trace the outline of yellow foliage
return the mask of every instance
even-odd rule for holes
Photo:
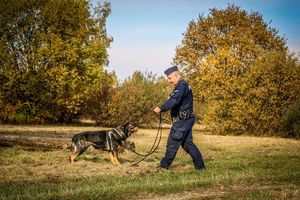
[[[294,56],[289,54],[285,46],[285,39],[277,35],[277,30],[271,27],[263,21],[262,16],[256,12],[249,13],[233,5],[229,5],[225,10],[219,10],[214,8],[210,10],[210,14],[206,18],[201,15],[197,21],[191,21],[185,34],[181,45],[177,47],[174,62],[182,67],[185,74],[194,88],[195,96],[202,101],[205,107],[203,111],[203,122],[208,124],[217,132],[223,134],[231,133],[240,134],[245,132],[259,135],[279,131],[281,124],[281,117],[283,110],[291,105],[299,93],[300,83],[300,73],[298,61]]]

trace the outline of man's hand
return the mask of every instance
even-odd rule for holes
[[[158,114],[162,111],[161,110],[159,107],[155,107],[153,111]]]

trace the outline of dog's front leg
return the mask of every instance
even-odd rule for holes
[[[118,157],[118,150],[114,150],[113,153],[114,158],[116,165],[120,165],[120,163]]]
[[[116,165],[113,152],[111,151],[109,152],[110,158],[110,159],[113,165]]]
[[[118,153],[118,150],[115,151],[116,157],[115,155],[118,165],[120,165]]]

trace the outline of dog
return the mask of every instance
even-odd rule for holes
[[[110,130],[92,131],[88,131],[82,132],[75,134],[72,138],[72,142],[71,146],[72,152],[70,156],[70,162],[73,163],[76,158],[80,155],[84,153],[89,147],[91,147],[109,152],[111,162],[115,165],[120,165],[118,154],[118,150],[129,136],[133,133],[138,131],[138,123],[134,121],[121,126],[114,128]]]
[[[119,155],[121,153],[127,152],[127,150],[132,151],[130,152],[135,152],[135,143],[132,141],[124,141],[122,144],[122,145],[118,150]]]

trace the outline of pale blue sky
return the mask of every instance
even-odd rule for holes
[[[114,70],[120,80],[123,80],[137,70],[142,71],[151,71],[162,76],[164,70],[169,67],[175,54],[175,47],[180,44],[189,22],[198,19],[199,14],[207,15],[210,8],[226,8],[229,3],[233,3],[245,10],[250,11],[258,11],[266,22],[271,22],[271,26],[279,30],[279,35],[286,37],[289,50],[297,53],[300,52],[300,0],[204,0],[110,0],[112,9],[112,12],[107,21],[107,33],[114,38],[114,40],[109,50],[109,59],[110,63],[108,69],[110,71]]]

